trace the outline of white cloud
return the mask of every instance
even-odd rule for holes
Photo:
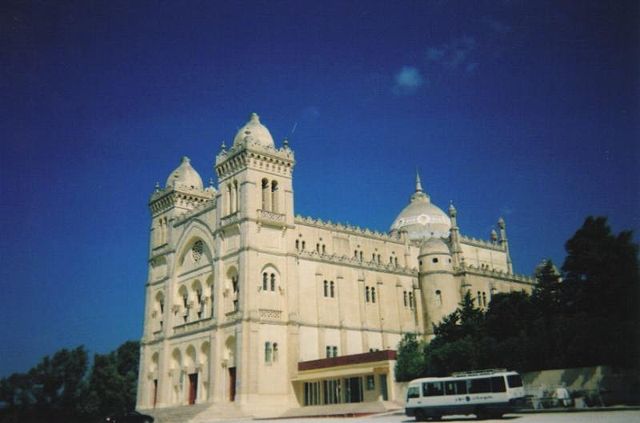
[[[476,38],[469,36],[464,36],[436,47],[428,47],[426,53],[426,58],[428,62],[436,64],[446,68],[454,69],[464,65],[467,70],[469,69],[466,66],[471,59],[470,57],[476,48]],[[473,67],[474,68],[477,66],[477,61]]]
[[[393,90],[395,94],[404,94],[406,95],[415,93],[419,87],[423,85],[425,81],[420,72],[416,67],[410,66],[404,66],[395,76],[395,84]]]

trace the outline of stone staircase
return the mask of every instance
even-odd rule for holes
[[[227,420],[250,420],[253,416],[248,415],[239,407],[237,403],[219,403],[215,404],[209,404],[207,409],[206,409],[195,417],[190,423],[206,423]]]
[[[208,404],[195,404],[188,406],[182,406],[158,408],[147,410],[141,410],[143,413],[148,414],[154,417],[154,423],[184,423],[191,422],[196,416],[204,411],[212,405]]]

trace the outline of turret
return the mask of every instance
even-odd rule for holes
[[[459,228],[457,224],[457,211],[452,202],[451,201],[449,208],[449,216],[451,223],[451,230],[450,234],[452,255],[452,262],[454,268],[460,268],[463,264],[461,259],[462,251],[460,244],[459,235]]]
[[[201,177],[191,165],[189,157],[184,156],[181,160],[180,165],[170,173],[163,188],[157,182],[149,202],[149,206],[152,217],[150,251],[153,256],[153,250],[163,246],[170,242],[172,221],[179,216],[213,200],[215,196],[215,190],[211,187],[204,189]]]
[[[506,254],[508,271],[511,275],[513,273],[513,269],[512,262],[510,256],[508,241],[506,233],[506,225],[504,220],[501,216],[497,223],[499,230],[499,238],[498,243],[502,247]]]
[[[421,244],[419,255],[419,281],[423,298],[423,308],[425,316],[425,334],[428,338],[433,336],[433,324],[437,324],[447,315],[453,312],[461,300],[459,284],[454,277],[452,256],[449,248],[441,238],[431,238]]]

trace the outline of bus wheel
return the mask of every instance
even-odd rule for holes
[[[418,421],[426,421],[426,417],[423,411],[423,410],[418,409],[415,413],[415,420]]]
[[[477,407],[474,413],[479,420],[485,420],[489,418],[489,414],[485,409],[481,407]]]

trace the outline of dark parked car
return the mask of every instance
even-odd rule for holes
[[[142,414],[136,411],[131,411],[124,413],[106,417],[105,422],[112,423],[154,423],[154,418],[149,415]]]

